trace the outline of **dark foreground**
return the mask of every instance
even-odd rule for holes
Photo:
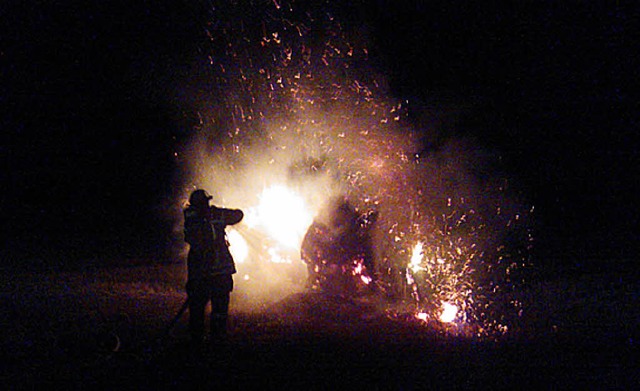
[[[188,347],[184,318],[167,334],[166,327],[183,300],[176,271],[165,268],[132,268],[119,270],[69,273],[3,274],[1,379],[5,389],[198,389],[443,389],[505,389],[509,388],[592,389],[639,389],[640,381],[637,348],[638,327],[637,286],[620,280],[605,284],[580,280],[549,285],[540,299],[548,300],[538,308],[530,330],[497,341],[455,337],[421,323],[408,316],[399,316],[374,298],[349,299],[305,293],[290,295],[277,302],[249,308],[236,296],[229,337],[225,343],[211,344],[199,353]],[[602,291],[585,294],[588,289],[601,286]],[[557,293],[566,299],[553,301]]]

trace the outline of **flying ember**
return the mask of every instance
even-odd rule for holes
[[[194,135],[180,151],[185,194],[196,185],[208,188],[215,196],[216,203],[245,210],[246,220],[228,233],[240,274],[249,276],[247,283],[291,284],[360,295],[362,286],[375,286],[380,295],[410,303],[417,318],[465,325],[471,334],[499,334],[522,313],[521,300],[514,300],[528,264],[533,239],[530,215],[507,177],[495,170],[499,157],[470,142],[418,122],[409,112],[421,109],[405,99],[396,98],[388,91],[383,69],[371,62],[369,44],[360,24],[342,24],[340,16],[351,16],[348,3],[336,2],[305,9],[302,3],[282,0],[244,6],[237,1],[212,9],[202,50],[206,58],[196,66],[198,75],[185,90],[194,90],[193,111],[198,112]]]

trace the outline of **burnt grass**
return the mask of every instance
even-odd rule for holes
[[[207,344],[201,351],[190,348],[186,326],[186,313],[170,330],[166,329],[184,301],[181,267],[175,265],[143,266],[58,272],[2,272],[0,380],[6,389],[215,389],[494,389],[529,388],[574,389],[638,389],[640,383],[637,349],[639,333],[638,281],[628,276],[579,276],[539,282],[530,288],[531,301],[517,330],[499,338],[471,338],[420,322],[395,304],[374,295],[359,297],[334,296],[307,292],[292,294],[275,301],[249,305],[240,293],[234,293],[228,340]]]

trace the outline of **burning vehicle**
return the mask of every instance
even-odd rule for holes
[[[371,234],[371,227],[377,219],[377,212],[359,213],[345,198],[337,198],[330,201],[325,208],[325,213],[313,221],[302,241],[301,252],[301,259],[307,266],[310,289],[319,289],[329,293],[339,294],[344,293],[354,293],[373,286],[372,283],[375,277],[375,269],[372,251]]]

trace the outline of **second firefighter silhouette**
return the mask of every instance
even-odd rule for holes
[[[186,287],[189,301],[189,328],[191,337],[196,344],[202,343],[204,336],[204,326],[205,306],[211,301],[211,313],[210,326],[212,339],[223,337],[226,333],[230,294],[233,288],[233,280],[232,276],[236,271],[235,264],[230,252],[225,230],[225,226],[239,223],[244,217],[242,210],[221,208],[208,204],[212,197],[205,190],[199,189],[190,194],[189,204],[184,211],[185,222],[184,227],[185,240],[190,246],[187,260],[188,272],[188,279]]]

